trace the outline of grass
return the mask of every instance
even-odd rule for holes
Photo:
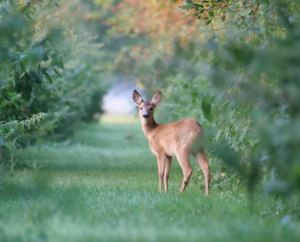
[[[17,152],[18,166],[13,174],[2,172],[0,180],[0,241],[143,241],[284,241],[300,241],[300,223],[280,214],[278,201],[270,198],[257,200],[251,215],[247,195],[242,191],[223,191],[212,188],[210,196],[204,197],[204,188],[195,182],[191,181],[185,192],[179,196],[178,192],[182,178],[181,169],[174,158],[170,176],[170,190],[168,194],[159,194],[156,158],[150,152],[147,141],[143,134],[139,125],[130,124],[94,125],[82,125],[70,140],[60,143],[41,143],[34,147],[30,147]]]

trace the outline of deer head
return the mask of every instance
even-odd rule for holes
[[[139,106],[139,115],[142,122],[147,122],[151,121],[152,122],[154,118],[153,117],[153,113],[156,106],[160,103],[162,99],[162,95],[160,91],[159,91],[152,97],[151,101],[144,101],[140,93],[139,93],[135,90],[134,89],[133,95],[133,99],[135,103]]]

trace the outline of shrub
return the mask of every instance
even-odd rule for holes
[[[68,25],[54,15],[50,19],[46,16],[58,7],[57,1],[46,0],[44,1],[27,1],[23,4],[18,4],[14,1],[0,1],[0,8],[2,15],[0,22],[0,59],[1,63],[0,76],[0,120],[2,125],[0,138],[4,139],[17,137],[17,144],[24,146],[33,142],[37,137],[48,136],[63,138],[70,134],[78,122],[83,120],[92,121],[94,113],[101,113],[101,101],[106,89],[107,84],[99,80],[103,68],[99,64],[99,49],[101,45],[92,44],[93,38],[87,34],[75,31],[72,22]],[[34,122],[28,122],[26,130],[19,124],[27,120],[32,120],[40,112],[45,113],[45,120],[39,125]]]

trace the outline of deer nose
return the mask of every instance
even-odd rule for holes
[[[149,117],[149,115],[148,114],[144,114],[143,117],[144,119],[148,119]]]

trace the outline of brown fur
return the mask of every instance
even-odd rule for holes
[[[192,153],[201,167],[205,177],[206,187],[205,193],[207,196],[209,192],[210,170],[209,165],[206,158],[204,150],[200,148],[193,149],[196,142],[203,138],[204,132],[201,126],[196,119],[193,118],[183,119],[176,122],[165,124],[159,124],[155,122],[153,113],[155,108],[162,100],[162,95],[160,91],[155,94],[150,102],[143,100],[141,95],[135,90],[133,93],[133,100],[139,107],[139,114],[143,130],[146,137],[148,138],[151,151],[157,156],[159,183],[159,193],[162,189],[162,183],[164,180],[164,189],[167,194],[168,187],[168,181],[171,165],[172,156],[176,156],[181,167],[184,176],[180,192],[183,192],[192,174],[192,168],[189,159],[189,155]]]

